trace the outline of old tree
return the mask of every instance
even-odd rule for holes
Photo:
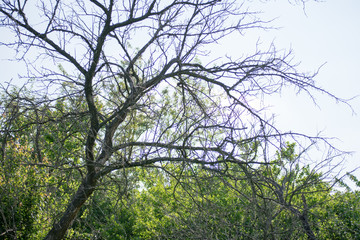
[[[325,139],[280,131],[264,113],[255,99],[278,92],[284,87],[290,85],[311,95],[313,91],[325,91],[315,85],[312,74],[298,73],[290,53],[278,52],[274,46],[235,58],[213,58],[210,47],[230,35],[270,27],[249,10],[245,1],[191,0],[134,0],[130,1],[102,0],[76,1],[2,0],[0,7],[0,23],[3,31],[13,34],[13,41],[1,37],[2,45],[16,50],[16,60],[25,62],[27,67],[26,82],[23,86],[2,85],[1,155],[3,190],[9,192],[1,201],[1,236],[32,236],[30,230],[47,239],[75,238],[75,230],[91,233],[91,239],[99,238],[100,215],[108,219],[122,206],[121,214],[134,209],[124,226],[137,216],[131,232],[139,231],[140,217],[150,226],[145,232],[151,234],[151,225],[167,220],[162,237],[195,238],[237,238],[276,239],[281,236],[302,236],[313,240],[319,234],[319,223],[314,225],[322,213],[312,214],[317,205],[313,202],[324,200],[322,193],[329,190],[331,183],[324,182],[328,171],[316,172],[330,162],[339,152],[333,151],[320,161],[307,166],[305,152],[309,146]],[[151,223],[149,207],[160,194],[163,198],[154,216],[160,221]],[[226,205],[230,215],[215,215],[225,211],[212,212],[217,207]],[[87,227],[80,228],[82,219],[97,216],[98,221],[82,221]],[[136,198],[141,203],[135,208],[130,203]],[[158,186],[171,190],[169,194],[162,193]],[[210,214],[200,222],[203,211]],[[128,229],[126,234],[116,238],[130,238]],[[165,211],[172,203],[176,208]],[[224,229],[217,233],[216,227]]]

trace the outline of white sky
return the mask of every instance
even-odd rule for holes
[[[278,50],[287,49],[292,49],[295,63],[301,62],[299,69],[306,72],[314,72],[326,62],[315,79],[318,86],[343,99],[349,99],[359,95],[359,97],[349,102],[354,111],[345,104],[338,103],[329,97],[319,93],[315,95],[317,102],[317,107],[306,94],[296,95],[294,91],[288,89],[282,92],[281,96],[266,98],[265,105],[271,104],[271,112],[276,115],[275,124],[283,130],[290,130],[294,132],[299,132],[314,136],[321,132],[321,136],[338,138],[331,141],[335,146],[345,151],[354,151],[353,155],[348,157],[343,172],[350,171],[360,166],[360,144],[358,136],[360,132],[360,77],[357,73],[360,69],[359,55],[360,51],[360,0],[325,0],[321,2],[306,2],[304,9],[302,5],[291,4],[286,0],[254,0],[249,4],[252,10],[261,11],[266,20],[275,19],[269,26],[280,27],[275,30],[250,32],[244,36],[231,37],[212,50],[217,55],[221,56],[225,52],[230,53],[234,56],[241,56],[247,48],[249,52],[254,52],[256,40],[260,39],[265,48],[273,41]],[[360,180],[360,169],[354,173]],[[288,0],[292,2],[297,0]]]
[[[270,1],[263,5],[263,9],[271,16],[280,16],[274,24],[283,28],[268,34],[275,37],[275,42],[278,47],[293,48],[296,61],[301,61],[301,70],[311,71],[326,62],[316,79],[319,85],[339,97],[346,99],[360,95],[360,77],[358,73],[360,66],[359,54],[360,50],[360,0],[329,0],[320,3],[308,2],[305,7],[305,13],[301,7],[291,5],[286,1]],[[296,95],[290,91],[282,94],[282,98],[275,100],[272,104],[278,116],[276,122],[286,129],[292,129],[310,134],[315,134],[320,131],[326,136],[339,138],[338,142],[334,140],[335,145],[343,150],[356,152],[347,160],[346,171],[350,171],[356,167],[360,166],[360,144],[358,136],[360,132],[360,97],[350,102],[356,115],[353,114],[350,108],[343,104],[337,104],[333,99],[317,93],[318,108],[302,95]],[[360,177],[359,169],[355,174]]]
[[[269,19],[278,18],[271,24],[281,29],[258,33],[249,36],[254,40],[261,36],[264,43],[274,41],[278,49],[292,48],[297,62],[301,61],[301,69],[305,71],[314,71],[321,65],[326,62],[316,79],[318,84],[341,98],[350,98],[360,94],[360,78],[357,72],[360,68],[359,54],[360,50],[360,0],[328,0],[320,3],[308,2],[304,10],[301,5],[292,5],[286,0],[273,0],[265,1],[253,0],[250,6],[255,10],[260,10],[264,12],[263,16]],[[357,115],[352,114],[352,110],[343,104],[336,104],[335,101],[323,95],[316,95],[318,102],[318,108],[303,95],[296,95],[291,91],[283,92],[282,98],[273,98],[271,104],[277,116],[276,123],[286,130],[294,130],[312,135],[316,135],[319,131],[323,131],[323,135],[339,138],[334,142],[339,148],[349,151],[355,151],[354,155],[348,159],[346,170],[349,171],[360,165],[360,142],[358,136],[360,132],[360,98],[351,101],[352,106]],[[5,59],[11,58],[13,53],[0,46],[0,82],[2,83],[12,78],[16,81],[18,73],[25,70],[20,63],[8,63]],[[221,51],[227,51],[236,54],[236,49],[240,50],[236,37],[231,39],[225,46],[221,46]],[[0,36],[1,40],[5,40],[4,31]],[[355,173],[360,179],[360,170]]]

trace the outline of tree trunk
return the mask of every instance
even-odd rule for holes
[[[59,240],[64,238],[66,231],[70,228],[80,209],[85,202],[91,195],[94,191],[97,183],[97,179],[92,174],[88,174],[79,187],[76,193],[68,205],[67,209],[59,221],[54,223],[53,227],[44,239],[45,240]]]
[[[317,240],[317,239],[311,228],[306,215],[304,212],[300,217],[299,216],[301,222],[303,226],[303,228],[309,240]]]
[[[293,212],[299,219],[302,225],[303,229],[305,232],[309,240],[317,240],[317,239],[314,233],[311,228],[310,224],[307,217],[307,211],[306,207],[302,214],[299,210],[298,210],[291,206],[289,208],[291,212]]]

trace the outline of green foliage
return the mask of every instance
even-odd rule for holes
[[[290,162],[292,162],[296,159],[297,155],[295,153],[295,143],[291,143],[287,142],[285,147],[280,150],[281,151],[277,153],[279,160],[284,159]]]
[[[127,202],[132,210],[133,222],[132,220],[133,239],[278,239],[307,239],[299,218],[288,208],[288,204],[301,212],[307,211],[309,222],[316,236],[320,239],[344,239],[343,235],[348,239],[357,239],[359,232],[358,224],[360,211],[358,207],[359,196],[357,192],[341,192],[331,189],[329,185],[321,180],[321,174],[314,174],[308,166],[300,167],[298,163],[288,173],[280,170],[287,165],[276,160],[268,167],[264,167],[264,175],[268,178],[254,179],[252,183],[246,176],[251,170],[250,168],[244,169],[235,164],[228,167],[229,178],[217,176],[217,172],[208,172],[201,168],[168,164],[167,168],[173,172],[182,172],[181,180],[170,176],[165,172],[157,168],[142,170],[139,179],[141,187],[136,191],[132,193],[131,201]],[[282,150],[282,159],[293,165],[297,158],[294,144],[289,144],[287,149]],[[270,184],[270,179],[287,186],[283,198],[287,205],[279,204],[281,200],[273,188],[278,185]],[[306,210],[304,200],[303,195],[306,201]]]
[[[0,166],[0,216],[0,239],[39,239],[43,238],[51,225],[50,219],[55,215],[64,210],[64,202],[73,194],[74,188],[78,186],[78,181],[71,181],[75,178],[79,178],[79,171],[73,169],[81,164],[82,148],[81,132],[83,122],[79,119],[74,120],[69,113],[77,104],[58,100],[53,106],[33,108],[13,102],[11,97],[2,99],[1,106],[5,109],[0,122],[2,128]],[[63,169],[69,168],[67,172],[59,171],[59,166]],[[44,123],[40,125],[32,124],[39,121]]]
[[[47,198],[43,190],[42,186],[48,176],[42,168],[25,164],[28,162],[33,160],[32,154],[33,150],[27,146],[21,146],[17,143],[8,143],[8,147],[1,162],[0,175],[0,233],[2,239],[34,239],[42,229],[38,222],[41,217],[41,202]]]
[[[67,235],[67,239],[307,239],[299,215],[306,214],[312,230],[319,239],[360,239],[360,196],[358,191],[339,191],[323,180],[322,174],[313,171],[309,165],[303,165],[294,143],[288,143],[276,153],[273,161],[254,167],[253,162],[259,160],[262,144],[259,140],[245,142],[240,140],[243,162],[223,162],[224,156],[217,156],[218,164],[197,164],[161,162],[151,165],[147,168],[114,171],[102,179],[96,192],[81,210],[77,219]],[[84,130],[88,123],[81,117],[72,117],[72,111],[82,112],[86,115],[85,108],[80,98],[69,101],[56,101],[53,105],[39,109],[38,117],[44,122],[41,135],[37,136],[37,127],[28,123],[34,120],[35,112],[19,108],[14,112],[5,113],[2,119],[11,119],[12,114],[19,114],[15,122],[3,121],[8,130],[7,140],[1,140],[5,150],[1,160],[0,177],[0,239],[42,239],[52,224],[49,220],[65,210],[65,205],[83,178],[83,154]],[[185,106],[190,110],[186,113],[175,111],[176,106],[182,106],[182,99],[192,97],[164,88],[161,93],[163,97],[150,109],[144,108],[140,111],[129,114],[130,123],[124,124],[115,137],[116,143],[133,142],[139,139],[147,130],[155,127],[162,128],[163,139],[172,140],[176,131],[181,132],[179,139],[186,139],[187,124],[198,121],[196,113],[202,110],[197,106]],[[215,141],[222,138],[222,131],[212,132],[206,129],[196,129]],[[174,126],[173,122],[175,118],[183,119],[182,114],[194,115]],[[153,120],[154,115],[162,115],[157,126]],[[359,180],[353,175],[349,174],[349,178],[359,186]],[[116,163],[117,154],[108,163]],[[120,154],[131,156],[131,152],[124,152]],[[103,109],[111,107],[104,105]]]

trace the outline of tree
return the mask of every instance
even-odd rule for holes
[[[140,178],[143,183],[141,190],[128,200],[125,209],[131,211],[130,216],[133,232],[132,238],[151,239],[309,239],[313,238],[328,239],[355,239],[359,233],[358,227],[359,210],[355,201],[359,201],[357,194],[350,191],[342,192],[332,187],[324,177],[324,173],[316,173],[310,170],[310,166],[298,167],[305,156],[295,154],[295,144],[288,144],[269,165],[260,170],[255,171],[250,168],[246,169],[253,175],[251,183],[237,164],[229,163],[227,171],[209,171],[205,172],[198,168],[184,169],[182,179],[169,178],[167,174],[160,169],[142,169]]]
[[[14,42],[1,42],[6,46],[15,48],[18,54],[17,59],[27,62],[29,81],[27,91],[18,91],[15,95],[7,90],[9,86],[3,86],[4,93],[20,102],[23,108],[19,115],[24,116],[29,112],[33,113],[23,125],[1,131],[5,140],[15,131],[33,126],[32,141],[37,161],[31,164],[47,166],[49,173],[56,172],[55,177],[71,176],[71,186],[65,191],[69,193],[76,188],[59,219],[55,213],[52,217],[53,225],[45,239],[62,239],[75,220],[84,204],[100,186],[105,178],[123,169],[143,167],[159,168],[178,179],[182,179],[185,170],[201,165],[203,171],[214,171],[230,162],[236,164],[245,172],[250,165],[256,173],[257,166],[271,165],[268,155],[275,149],[283,149],[286,139],[303,137],[311,142],[319,139],[293,133],[282,133],[250,102],[254,97],[277,92],[286,85],[292,85],[311,94],[313,90],[326,92],[314,84],[314,74],[304,74],[297,71],[290,54],[278,52],[275,47],[236,59],[227,58],[206,60],[209,46],[232,33],[267,27],[265,22],[258,19],[256,14],[235,1],[200,0],[138,1],[44,1],[40,0],[35,3],[27,1],[4,1],[0,5],[1,27],[12,31],[15,37]],[[62,148],[68,140],[75,141],[76,152]],[[52,125],[60,134],[49,133],[45,128]],[[42,164],[42,158],[49,157],[50,164]],[[59,151],[50,151],[50,145],[58,146]],[[248,174],[247,178],[250,182],[252,177]],[[263,158],[253,157],[264,154]],[[67,104],[65,109],[60,104]],[[253,144],[258,146],[248,149]]]
[[[1,239],[30,239],[34,232],[38,231],[36,223],[40,205],[42,198],[46,198],[39,192],[39,187],[41,180],[46,179],[46,174],[37,171],[36,167],[26,166],[22,165],[24,158],[26,163],[29,159],[29,154],[26,154],[29,150],[27,146],[20,146],[19,143],[12,143],[11,147],[13,151],[6,151],[6,155],[8,155],[7,161],[2,161],[2,166],[0,170],[0,224]]]

